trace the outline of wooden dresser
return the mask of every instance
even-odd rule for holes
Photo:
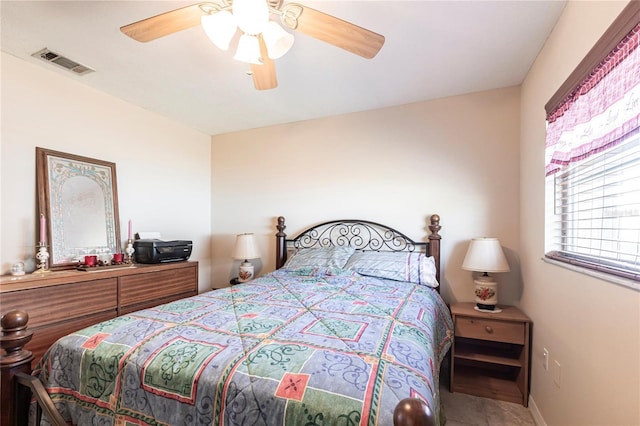
[[[129,267],[91,271],[69,271],[51,272],[44,274],[32,274],[19,277],[6,276],[0,277],[0,309],[2,314],[14,309],[20,309],[29,313],[28,329],[34,332],[32,341],[24,348],[34,353],[33,367],[37,363],[49,346],[60,337],[96,323],[138,310],[147,308],[197,294],[198,290],[198,262],[178,262],[172,263],[148,265],[136,264]]]

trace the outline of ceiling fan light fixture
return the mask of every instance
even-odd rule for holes
[[[254,86],[257,90],[274,89],[278,86],[274,58],[279,58],[291,48],[294,40],[293,35],[287,32],[296,31],[367,59],[375,57],[385,42],[385,37],[367,29],[339,18],[312,8],[293,3],[284,4],[284,0],[203,0],[205,1],[169,11],[120,27],[121,32],[139,42],[147,42],[202,24],[205,32],[218,47],[225,50],[236,41],[235,33],[240,32],[235,59],[250,64]],[[282,27],[270,23],[270,14],[280,18]],[[218,28],[225,26],[229,28],[218,33]],[[214,15],[204,20],[202,15]],[[236,27],[232,26],[231,21],[235,21]]]
[[[262,34],[268,53],[269,58],[274,59],[279,58],[289,51],[294,42],[294,36],[283,29],[280,25],[273,21],[269,21]]]
[[[266,0],[233,0],[232,6],[233,14],[239,28],[245,33],[251,35],[256,35],[262,32],[269,21],[269,8]]]
[[[220,49],[225,51],[228,50],[230,42],[237,30],[237,26],[233,15],[228,11],[224,10],[208,15],[201,16],[201,24],[205,33],[212,42]]]
[[[234,57],[235,60],[252,64],[262,64],[262,61],[260,59],[260,50],[259,41],[257,37],[252,35],[244,34],[239,38],[238,47]]]

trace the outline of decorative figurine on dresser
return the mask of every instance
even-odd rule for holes
[[[37,251],[35,255],[37,262],[37,268],[35,273],[44,273],[48,272],[48,264],[49,254],[47,250],[47,245],[46,220],[44,214],[40,213],[39,224],[40,225],[39,232],[39,241],[37,244]]]

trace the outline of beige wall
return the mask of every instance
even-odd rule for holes
[[[542,262],[544,250],[544,175],[543,171],[545,126],[544,105],[624,7],[626,2],[577,2],[570,2],[531,70],[522,87],[521,132],[521,197],[520,252],[525,289],[521,305],[534,321],[531,395],[545,422],[550,425],[640,425],[640,293],[627,288]],[[549,349],[551,368],[546,372],[542,367],[542,348]],[[560,386],[554,383],[554,360],[560,363]]]
[[[529,74],[523,86],[395,107],[210,137],[96,91],[72,80],[2,53],[0,212],[0,265],[4,274],[17,259],[33,262],[35,234],[35,145],[117,162],[121,229],[131,217],[136,230],[159,230],[168,239],[193,239],[195,260],[200,260],[200,289],[226,286],[237,265],[230,257],[235,233],[256,232],[263,255],[259,272],[273,270],[275,217],[286,216],[290,236],[312,223],[344,217],[364,218],[388,224],[416,239],[425,239],[427,217],[434,212],[442,215],[443,255],[442,293],[448,301],[472,300],[472,276],[460,268],[470,238],[493,235],[502,241],[512,272],[498,275],[501,302],[519,304],[534,320],[533,343],[532,400],[547,425],[640,424],[640,293],[542,262],[544,246],[543,106],[627,2],[576,2],[570,3]],[[560,387],[554,385],[552,372],[541,369],[541,351],[544,346],[561,365]]]
[[[116,162],[117,170],[121,237],[126,238],[127,223],[130,217],[135,231],[160,231],[165,239],[189,239],[194,241],[193,260],[200,260],[200,290],[211,288],[210,271],[211,192],[210,181],[210,137],[80,84],[82,76],[74,80],[2,53],[1,98],[1,229],[0,263],[3,273],[7,273],[12,263],[23,259],[33,270],[36,220],[35,146]]]
[[[512,273],[498,275],[502,302],[515,303],[523,292],[517,253],[519,221],[519,88],[509,88],[456,97],[217,136],[212,137],[213,273],[215,287],[225,286],[238,269],[230,257],[236,233],[256,232],[262,252],[262,272],[274,270],[274,240],[276,217],[283,214],[287,220],[287,233],[292,236],[311,224],[333,219],[360,218],[388,224],[415,239],[422,240],[427,236],[426,220],[430,214],[441,214],[443,242],[443,293],[449,301],[472,300],[472,274],[460,268],[470,239],[477,236],[494,236],[500,238],[512,267]]]

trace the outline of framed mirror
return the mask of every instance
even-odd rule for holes
[[[70,269],[77,266],[85,255],[121,253],[117,190],[116,167],[115,163],[36,147],[36,161],[38,204],[38,223],[41,230],[46,226],[46,234],[49,253],[49,268],[53,270],[58,269]],[[44,215],[44,225],[39,223]],[[39,241],[42,236],[35,236]]]

